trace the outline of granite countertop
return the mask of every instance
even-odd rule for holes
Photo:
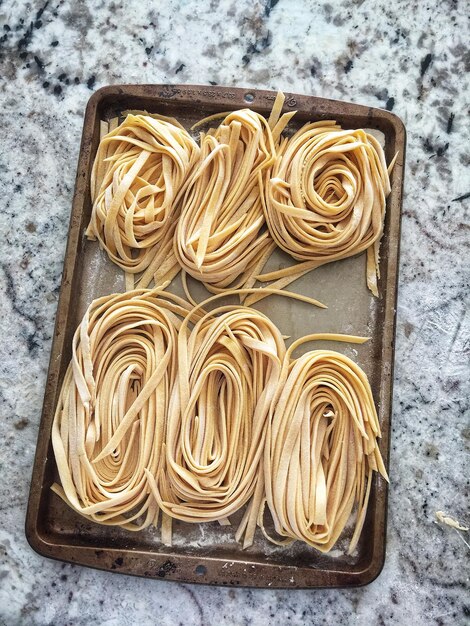
[[[0,623],[46,625],[195,624],[390,624],[437,625],[470,623],[468,555],[469,535],[435,523],[435,511],[444,510],[469,526],[468,493],[470,315],[469,311],[469,208],[470,204],[468,106],[470,58],[468,8],[463,0],[349,0],[324,2],[277,0],[129,2],[94,0],[22,0],[0,4],[0,62],[3,126],[0,177],[1,288],[0,394]],[[49,561],[33,553],[24,537],[24,520],[54,322],[85,105],[92,92],[103,84],[127,82],[203,83],[278,89],[354,101],[391,110],[403,119],[409,134],[402,237],[389,508],[388,555],[382,575],[370,586],[357,590],[281,591],[214,588],[129,578]]]

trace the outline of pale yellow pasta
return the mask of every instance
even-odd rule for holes
[[[245,545],[251,545],[263,491],[262,458],[268,411],[277,387],[281,364],[285,351],[284,341],[280,332],[268,318],[254,310],[230,306],[217,309],[200,320],[189,334],[179,331],[179,407],[175,403],[169,413],[166,440],[166,465],[161,467],[155,480],[149,479],[156,499],[162,510],[170,516],[188,522],[223,521],[249,502],[243,526]]]
[[[281,544],[300,540],[323,552],[331,551],[355,510],[355,526],[349,550],[355,550],[364,522],[375,470],[388,479],[378,445],[380,427],[369,383],[360,367],[341,353],[317,349],[293,360],[293,350],[306,340],[325,339],[362,343],[362,338],[339,335],[312,335],[296,341],[287,351],[281,331],[265,315],[246,306],[222,305],[207,314],[202,307],[224,295],[236,295],[248,305],[274,293],[326,308],[312,298],[281,291],[290,282],[316,267],[367,251],[367,285],[378,296],[379,251],[390,184],[384,153],[378,141],[363,130],[344,130],[332,120],[305,125],[289,140],[280,136],[293,113],[281,115],[284,97],[278,94],[269,120],[248,109],[213,116],[200,122],[207,124],[223,118],[219,126],[201,134],[201,148],[175,119],[129,111],[122,125],[104,123],[91,178],[93,208],[86,236],[97,239],[112,261],[125,270],[127,290],[155,283],[164,286],[100,298],[91,304],[73,338],[72,358],[64,379],[52,429],[52,440],[60,482],[52,487],[76,512],[95,522],[137,530],[158,523],[161,509],[163,543],[171,544],[172,518],[191,523],[216,521],[226,525],[237,511],[246,507],[235,537],[247,547],[253,543],[257,523],[270,540]],[[301,264],[259,275],[277,244]],[[187,274],[202,282],[215,296],[197,306],[188,291]],[[189,302],[162,290],[180,272]],[[265,529],[263,514],[266,501],[280,539],[273,539]],[[267,288],[252,289],[256,279],[275,282]]]
[[[176,342],[182,316],[187,315],[190,308],[183,300],[165,292],[140,290],[101,298],[92,302],[74,336],[72,348],[72,359],[65,376],[52,428],[52,441],[60,482],[52,487],[69,505],[82,515],[102,524],[123,526],[129,530],[138,530],[158,521],[158,508],[149,491],[146,470],[155,475],[159,466],[167,416],[175,389],[177,370]]]
[[[183,270],[203,283],[209,291],[216,293],[226,288],[251,287],[275,246],[267,230],[261,200],[261,188],[264,183],[264,176],[274,162],[281,132],[294,113],[280,114],[284,97],[279,94],[268,122],[262,115],[248,109],[239,110],[228,114],[217,128],[201,134],[201,155],[199,164],[192,174],[185,192],[180,198],[181,210],[174,240],[174,251]],[[220,116],[214,116],[200,122],[212,121]]]
[[[162,280],[171,279],[178,273],[179,267],[172,253],[172,240],[177,218],[177,200],[192,169],[199,157],[200,149],[185,129],[174,120],[158,116],[128,114],[123,123],[102,137],[94,163],[91,180],[92,214],[86,233],[89,239],[97,239],[112,261],[126,271],[128,288],[133,288],[136,274],[141,274],[138,287],[147,287],[157,274],[156,284]],[[160,271],[164,263],[166,272],[164,277]]]
[[[380,436],[380,427],[369,383],[362,369],[345,355],[329,350],[314,350],[294,360],[289,359],[293,350],[306,340],[329,339],[361,343],[365,339],[338,335],[312,335],[294,343],[286,354],[280,378],[279,391],[273,403],[266,441],[264,463],[267,502],[278,534],[288,540],[277,541],[265,533],[272,542],[283,543],[300,540],[323,552],[330,551],[343,531],[352,511],[356,506],[356,522],[349,548],[350,553],[355,550],[365,519],[374,471],[378,471],[388,480],[377,441]],[[264,529],[261,510],[259,522]]]
[[[264,207],[269,230],[276,244],[301,263],[292,267],[258,276],[261,281],[276,280],[275,287],[283,287],[307,272],[329,262],[346,258],[367,250],[367,285],[374,295],[378,296],[377,279],[379,272],[379,248],[383,231],[386,201],[390,188],[389,176],[382,147],[374,137],[363,130],[343,130],[334,120],[306,124],[288,140],[283,141],[275,163],[267,178]]]
[[[257,523],[264,529],[262,513],[266,499],[278,533],[289,541],[299,539],[327,553],[334,545],[356,505],[356,525],[350,548],[355,548],[364,522],[374,469],[387,476],[377,444],[380,430],[370,387],[364,372],[348,358],[334,351],[316,350],[292,361],[292,351],[305,340],[324,339],[362,343],[365,339],[340,335],[314,335],[298,340],[286,351],[283,334],[264,314],[247,307],[225,305],[207,314],[202,307],[221,297],[216,295],[196,307],[160,288],[104,297],[92,302],[74,336],[71,361],[63,383],[52,429],[52,440],[60,481],[51,488],[80,514],[96,522],[137,531],[157,522],[162,509],[162,540],[171,544],[171,518],[193,523],[216,521],[228,525],[230,516],[247,505],[235,536],[247,547],[253,543]],[[313,299],[268,287],[268,292],[323,306]],[[230,295],[246,296],[257,289],[231,290]]]

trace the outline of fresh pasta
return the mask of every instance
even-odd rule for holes
[[[281,114],[285,96],[278,94],[268,120],[248,109],[213,115],[195,126],[219,124],[200,134],[200,147],[175,119],[129,110],[122,124],[102,122],[102,137],[93,166],[91,185],[93,208],[86,235],[97,240],[112,261],[125,271],[127,292],[98,298],[90,304],[73,338],[71,361],[65,374],[53,423],[52,442],[60,481],[51,488],[79,514],[92,521],[136,531],[161,523],[163,543],[172,544],[172,521],[232,523],[229,518],[246,506],[235,536],[247,548],[253,543],[257,525],[269,540],[280,545],[300,540],[322,552],[331,551],[355,511],[355,526],[348,551],[355,551],[365,519],[375,471],[388,479],[378,445],[380,428],[369,382],[360,367],[338,351],[314,350],[294,359],[293,351],[304,342],[323,339],[361,343],[367,339],[343,335],[317,334],[298,339],[286,350],[284,335],[265,314],[243,305],[222,305],[207,313],[205,307],[225,295],[237,296],[247,306],[273,293],[326,308],[314,299],[282,290],[293,280],[326,263],[367,251],[367,285],[378,296],[379,252],[390,180],[382,148],[376,138],[362,130],[344,130],[332,120],[307,124],[289,139],[281,136],[293,112]],[[277,245],[301,263],[286,269],[259,274]],[[190,297],[187,275],[200,280],[213,295],[199,305]],[[164,290],[181,269],[187,301]],[[271,537],[264,524],[266,503],[279,538]],[[275,281],[268,287],[254,289],[255,281]],[[145,289],[152,281],[160,287]]]
[[[361,343],[366,339],[340,335],[312,335],[296,341],[287,351],[282,333],[264,314],[246,306],[223,305],[208,313],[204,307],[221,296],[215,295],[196,307],[164,290],[165,285],[153,290],[139,290],[101,298],[92,302],[73,338],[72,357],[62,387],[52,429],[52,440],[60,481],[51,488],[81,515],[101,524],[116,525],[135,531],[157,523],[162,510],[162,541],[171,545],[172,518],[191,523],[215,521],[229,525],[229,517],[247,505],[235,536],[248,548],[253,542],[257,524],[272,542],[263,525],[262,511],[266,500],[278,534],[290,541],[299,539],[326,553],[333,547],[356,505],[356,525],[350,548],[354,549],[363,526],[374,470],[387,477],[377,443],[380,429],[370,387],[364,372],[351,360],[337,352],[318,350],[292,360],[292,352],[305,340],[328,339]],[[268,292],[322,306],[311,298],[267,287]],[[257,289],[230,290],[231,295],[245,296]]]
[[[367,250],[367,285],[374,295],[378,295],[377,278],[379,274],[379,250],[383,229],[386,198],[391,191],[389,176],[382,148],[376,138],[362,130],[343,130],[334,120],[306,124],[288,140],[283,141],[274,165],[266,181],[264,208],[270,233],[277,245],[301,263],[284,269],[258,276],[260,281],[276,280],[275,287],[283,287],[307,272],[329,262],[346,258]]]
[[[264,176],[274,163],[281,133],[293,113],[280,114],[284,97],[280,94],[276,100],[269,120],[248,108],[228,113],[218,127],[201,134],[201,158],[188,183],[187,189],[180,199],[181,209],[174,240],[174,251],[183,270],[203,283],[209,291],[216,293],[228,288],[252,287],[258,274],[275,247],[266,226],[261,200],[261,187],[264,183]],[[198,123],[208,123],[219,116],[214,116]]]
[[[357,337],[324,334],[309,336],[291,344],[283,364],[278,393],[272,408],[272,418],[269,422],[265,448],[264,469],[267,502],[278,534],[288,539],[280,542],[265,534],[274,543],[289,543],[295,540],[303,541],[322,552],[329,552],[343,531],[355,505],[356,509],[355,529],[349,547],[350,554],[355,550],[365,519],[374,470],[388,479],[377,442],[381,434],[370,386],[366,376],[359,366],[346,356],[330,350],[314,350],[292,361],[290,357],[294,349],[307,340],[328,339],[361,343],[365,340]],[[264,530],[261,511],[260,524]]]
[[[53,423],[52,442],[61,485],[55,484],[52,489],[80,514],[102,524],[122,526],[129,530],[139,530],[158,520],[159,509],[151,496],[145,471],[156,473],[160,461],[165,426],[177,374],[176,342],[178,329],[190,308],[184,301],[171,294],[157,291],[130,292],[101,298],[91,304],[74,336],[72,347],[72,358],[64,379]]]
[[[242,307],[226,306],[215,310],[202,318],[188,335],[181,329],[179,336],[179,406],[174,405],[169,415],[166,439],[166,465],[161,467],[154,481],[149,474],[149,481],[160,508],[171,517],[187,522],[224,521],[249,502],[240,532],[245,534],[245,548],[253,542],[257,516],[263,493],[262,458],[268,411],[277,388],[281,365],[285,352],[284,340],[279,330],[268,318],[255,310]]]
[[[94,163],[91,179],[92,215],[86,233],[89,239],[97,239],[112,261],[126,272],[126,286],[133,289],[136,275],[141,274],[138,285],[146,288],[158,273],[156,284],[162,279],[173,278],[180,270],[172,251],[172,241],[177,218],[177,199],[184,186],[188,175],[199,158],[200,148],[188,133],[176,120],[155,115],[134,114],[130,113],[120,125],[112,129],[102,137]],[[162,277],[161,269],[164,264],[166,276]]]

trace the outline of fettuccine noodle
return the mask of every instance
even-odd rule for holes
[[[374,295],[378,295],[377,278],[379,274],[379,248],[383,230],[386,199],[391,190],[389,176],[382,147],[374,137],[363,130],[344,130],[332,120],[307,124],[288,140],[283,140],[275,163],[266,182],[266,193],[264,205],[268,227],[276,244],[301,263],[286,269],[257,276],[261,281],[276,280],[275,287],[283,287],[307,272],[329,262],[346,258],[367,250],[367,285]]]
[[[175,235],[174,250],[182,269],[203,283],[209,291],[216,293],[226,288],[251,287],[275,246],[266,228],[261,201],[261,187],[264,183],[264,176],[274,163],[281,133],[293,113],[280,114],[284,98],[279,94],[268,122],[262,115],[248,109],[239,110],[228,114],[217,128],[201,134],[201,160],[191,177],[186,192],[181,198],[181,213]],[[199,124],[215,119],[220,116],[212,116]]]
[[[72,347],[72,359],[65,376],[53,424],[52,441],[61,485],[54,484],[53,490],[80,514],[102,524],[123,526],[129,530],[139,530],[158,520],[159,509],[150,494],[145,470],[155,474],[160,460],[166,420],[173,398],[177,373],[177,333],[183,316],[187,316],[190,308],[185,301],[171,294],[157,291],[132,292],[100,298],[91,304],[75,334]]]
[[[161,277],[161,266],[165,264],[166,278],[173,278],[180,270],[172,251],[172,241],[177,218],[177,199],[191,170],[199,157],[200,149],[185,129],[174,120],[154,115],[128,114],[123,123],[106,134],[101,140],[94,163],[91,180],[91,192],[93,204],[92,215],[86,234],[91,239],[97,239],[112,261],[126,272],[128,288],[133,288],[135,275],[143,273],[138,283],[138,287],[147,287],[157,273],[156,285]]]
[[[290,356],[295,348],[307,340],[329,339],[362,343],[362,338],[327,334],[309,336],[293,343],[286,354],[280,378],[279,392],[273,403],[272,418],[269,423],[265,449],[264,466],[267,502],[278,534],[289,539],[278,541],[266,535],[272,542],[281,544],[295,540],[303,541],[324,553],[331,549],[344,529],[355,504],[357,508],[355,529],[348,552],[354,552],[365,519],[374,470],[388,479],[377,442],[381,434],[370,386],[366,376],[359,366],[342,354],[328,350],[314,350],[291,362]],[[263,529],[262,509],[259,522]]]
[[[262,458],[268,411],[277,387],[285,346],[281,333],[267,317],[252,309],[229,306],[219,308],[202,318],[188,336],[181,330],[179,337],[179,377],[180,406],[169,414],[166,442],[166,467],[162,467],[155,481],[149,479],[158,504],[169,516],[188,522],[223,521],[251,500],[243,524],[245,535],[245,546],[251,545],[263,491]]]

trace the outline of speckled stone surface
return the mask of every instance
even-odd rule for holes
[[[305,0],[124,2],[20,0],[0,3],[0,76],[2,116],[0,247],[1,322],[0,361],[0,623],[46,625],[197,624],[408,624],[421,626],[470,623],[468,535],[435,523],[434,512],[443,509],[468,524],[469,385],[470,320],[469,315],[469,170],[468,101],[470,64],[468,6],[464,1],[400,0],[309,2]],[[408,153],[402,236],[387,562],[381,576],[366,589],[317,591],[258,591],[205,587],[135,579],[47,561],[31,551],[24,537],[24,519],[62,266],[84,108],[94,88],[116,82],[181,82],[270,88],[342,99],[390,109],[403,118],[408,130]]]

